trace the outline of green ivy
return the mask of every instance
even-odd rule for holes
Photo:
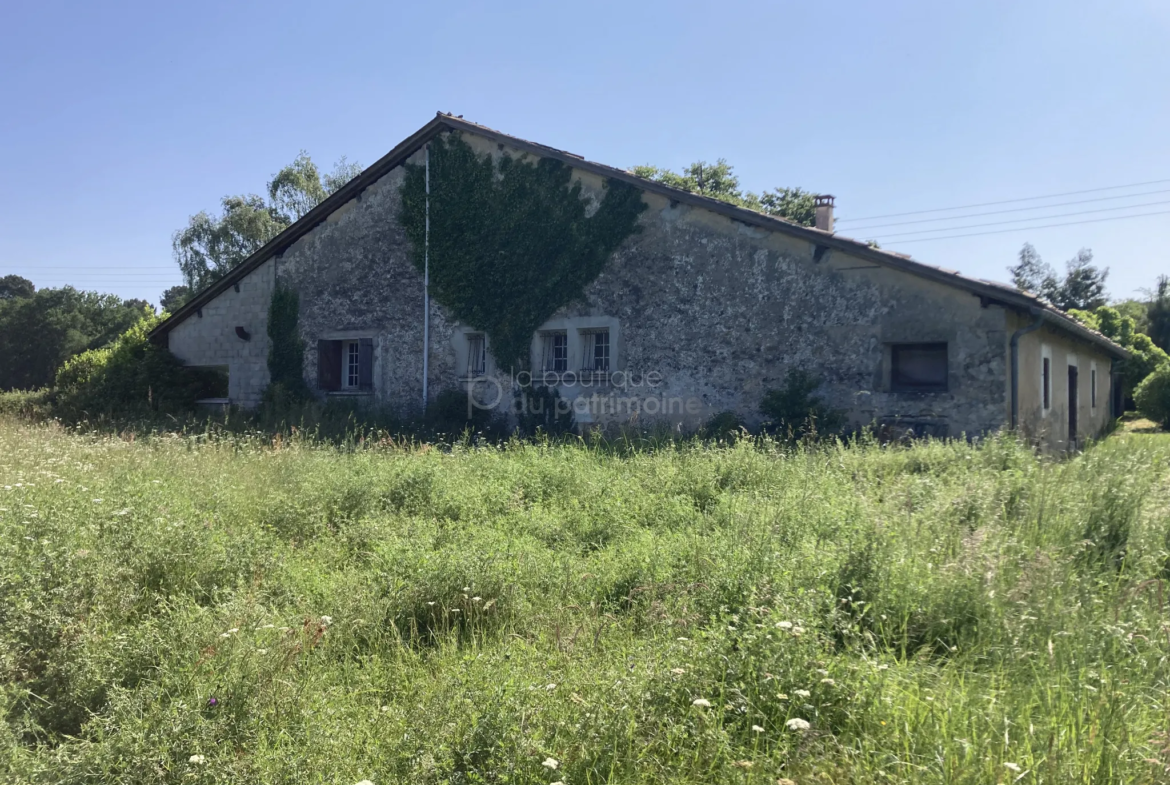
[[[304,380],[303,363],[305,345],[299,331],[299,296],[295,290],[278,285],[274,290],[270,302],[267,331],[271,344],[268,356],[268,367],[270,375],[270,391],[274,394],[279,391],[295,400],[307,399],[309,395],[308,387]]]
[[[638,229],[638,217],[645,208],[640,190],[622,182],[607,181],[602,201],[594,215],[587,217],[580,183],[572,182],[572,168],[549,158],[533,162],[504,155],[495,163],[489,155],[479,156],[456,132],[432,140],[430,154],[430,283],[432,296],[459,320],[488,335],[491,352],[501,366],[526,368],[533,334],[562,307],[582,297],[585,287],[597,278],[616,249]],[[425,174],[423,165],[409,165],[401,190],[402,204],[400,219],[411,247],[412,260],[421,273],[424,266],[425,214]]]

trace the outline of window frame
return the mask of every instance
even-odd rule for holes
[[[541,344],[541,371],[548,373],[566,373],[569,369],[569,343],[567,330],[548,330],[540,332]],[[557,357],[559,347],[563,356]],[[559,338],[562,346],[556,346],[558,340]]]
[[[943,341],[933,341],[931,342],[905,342],[893,343],[889,344],[890,368],[890,391],[898,393],[944,393],[950,391],[949,342]],[[902,351],[915,350],[921,351],[929,349],[939,350],[941,347],[943,366],[943,381],[938,383],[924,384],[917,384],[907,383],[899,377],[899,356]]]
[[[361,359],[360,344],[358,340],[342,340],[342,346],[341,389],[345,391],[352,391],[359,390],[361,386]]]
[[[369,394],[374,392],[374,367],[376,362],[372,337],[351,336],[322,338],[317,341],[317,390],[327,394]]]
[[[472,378],[487,375],[487,336],[485,332],[470,331],[463,334],[466,342],[466,347],[464,361],[464,374],[466,378]]]
[[[581,374],[608,374],[613,368],[613,345],[610,327],[604,327],[578,329],[578,334],[581,340],[582,353]],[[598,367],[597,356],[598,336],[604,336],[604,367]]]

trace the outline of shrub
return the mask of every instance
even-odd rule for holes
[[[1139,384],[1134,392],[1134,397],[1137,408],[1142,415],[1158,423],[1164,428],[1170,429],[1170,364],[1163,363]]]
[[[434,400],[428,405],[424,421],[425,428],[440,434],[457,435],[469,430],[474,432],[495,431],[497,424],[497,419],[490,410],[469,405],[468,391],[457,389],[446,389],[439,393]]]
[[[530,386],[519,390],[516,394],[519,414],[519,428],[521,433],[528,436],[535,436],[538,432],[550,435],[561,435],[572,432],[575,428],[575,420],[571,406],[564,405],[557,388],[548,386]]]
[[[744,427],[744,423],[741,417],[734,412],[728,410],[720,412],[712,416],[704,425],[702,431],[706,437],[716,439],[727,439],[741,432]]]
[[[1162,349],[1155,345],[1147,335],[1139,333],[1134,335],[1133,340],[1128,347],[1131,356],[1119,364],[1124,387],[1136,394],[1136,390],[1145,379],[1156,370],[1170,362],[1170,357]]]
[[[58,371],[56,381],[60,405],[67,416],[129,414],[147,411],[173,412],[191,409],[198,398],[221,393],[222,377],[214,371],[184,367],[168,350],[149,341],[148,334],[164,317],[148,313],[108,347],[86,351],[68,360]]]
[[[819,397],[813,394],[822,381],[804,370],[790,369],[787,374],[784,387],[766,393],[760,405],[760,411],[766,417],[765,429],[778,434],[798,437],[820,433],[832,433],[844,424],[844,416],[841,411],[828,408]]]

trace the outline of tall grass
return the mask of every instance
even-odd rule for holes
[[[684,443],[658,447],[512,443],[490,447],[354,442],[340,446],[258,435],[103,436],[8,420],[0,429],[0,782],[568,783],[637,782],[852,783],[1165,782],[1170,775],[1167,508],[1170,437],[1117,435],[1068,462],[1041,459],[1010,439],[910,446],[788,447],[762,442],[718,446]]]

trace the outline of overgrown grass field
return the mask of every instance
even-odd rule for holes
[[[3,419],[0,441],[0,782],[270,783],[777,783],[1046,783],[1165,782],[1170,776],[1168,553],[1170,436],[1119,434],[1067,462],[1040,458],[1013,441],[791,448],[755,443],[618,450],[585,444],[444,449],[371,443],[332,446],[254,436],[109,437]]]

